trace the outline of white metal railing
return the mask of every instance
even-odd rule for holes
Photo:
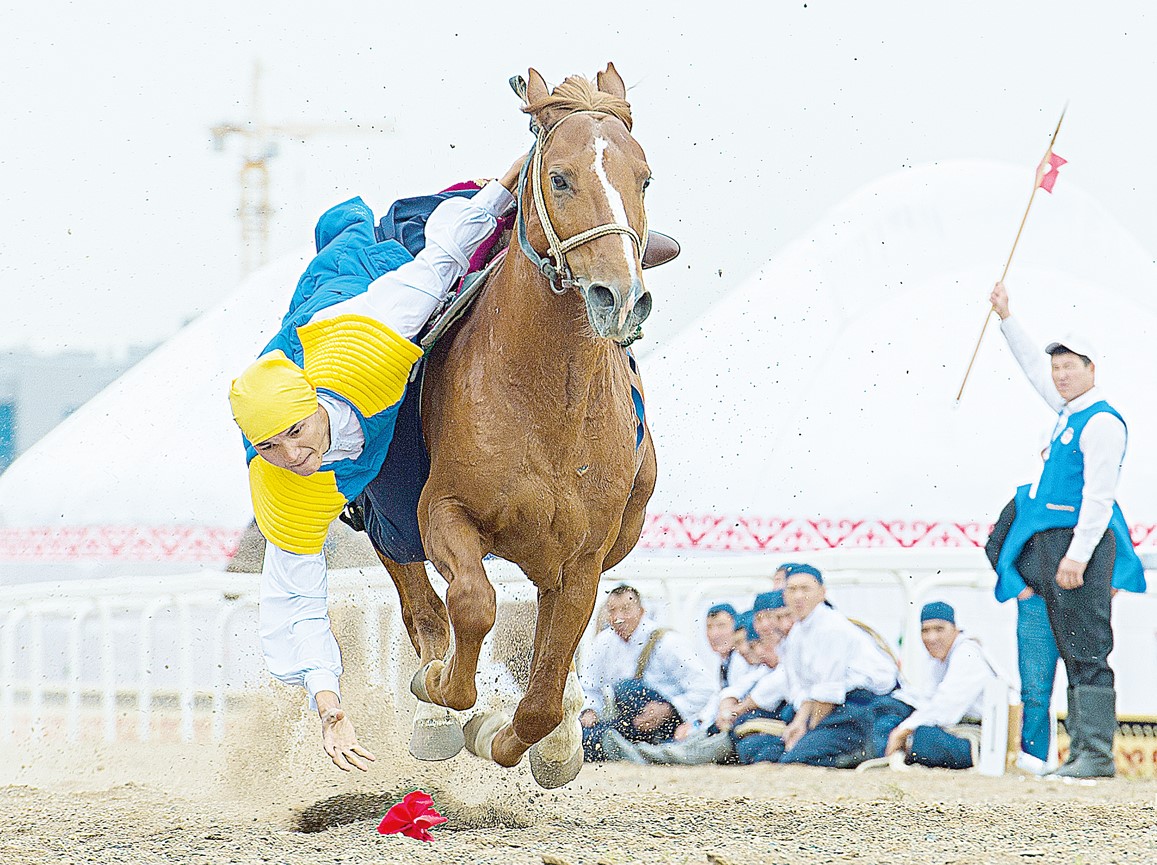
[[[71,742],[96,728],[106,741],[115,741],[132,731],[143,742],[154,736],[157,714],[175,715],[176,733],[182,741],[194,741],[200,728],[214,742],[224,738],[228,700],[267,681],[256,632],[257,575],[202,572],[163,578],[121,578],[0,587],[0,741],[9,741],[22,730],[34,740],[46,736],[47,705],[63,715],[63,735]],[[980,550],[838,550],[796,555],[820,567],[834,592],[866,587],[898,591],[899,604],[888,602],[901,631],[893,634],[906,669],[915,669],[922,657],[917,610],[931,592],[945,588],[990,591],[994,578]],[[655,617],[693,635],[708,604],[721,598],[747,596],[766,590],[777,560],[754,555],[711,558],[633,558],[604,575],[603,590],[624,581],[638,588]],[[407,685],[416,663],[404,630],[393,584],[382,567],[330,571],[330,606],[356,609],[367,682],[392,688],[396,707],[409,699]],[[490,560],[486,566],[502,602],[534,598],[533,588],[514,565]],[[117,721],[135,711],[135,722],[122,731]],[[582,643],[585,647],[596,627],[593,620]],[[441,590],[445,584],[436,574],[432,583]]]

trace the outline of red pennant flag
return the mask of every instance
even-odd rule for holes
[[[1037,173],[1038,177],[1037,186],[1047,192],[1051,193],[1059,173],[1058,168],[1068,161],[1054,153],[1050,150],[1040,164]]]
[[[378,834],[392,834],[399,833],[415,839],[428,842],[435,839],[428,830],[449,820],[434,809],[432,797],[418,789],[404,796],[404,800],[391,807],[377,828]]]

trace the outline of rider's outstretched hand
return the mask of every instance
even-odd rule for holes
[[[367,762],[374,762],[376,758],[373,754],[359,744],[353,725],[338,702],[336,694],[322,691],[317,696],[318,709],[322,724],[322,736],[324,750],[338,768],[348,772],[355,768],[368,772]]]

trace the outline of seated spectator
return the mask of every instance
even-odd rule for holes
[[[698,715],[714,692],[710,675],[684,641],[646,616],[637,589],[621,584],[612,591],[606,605],[610,626],[595,637],[581,676],[587,706],[579,718],[583,728],[584,756],[589,762],[608,759],[603,747],[603,735],[612,728],[628,741],[657,743],[670,740],[679,724]]]
[[[757,596],[755,621],[760,625],[759,653],[766,669],[744,689],[734,688],[725,689],[716,724],[730,731],[738,759],[742,763],[777,762],[783,754],[784,723],[794,716],[789,701],[791,692],[782,658],[789,645],[787,638],[793,625],[793,619],[786,607],[782,591],[774,591]]]
[[[720,665],[720,686],[696,718],[684,722],[677,727],[671,741],[655,744],[631,742],[614,729],[608,730],[603,736],[603,749],[608,759],[623,760],[634,762],[691,765],[729,762],[734,754],[730,737],[715,725],[722,693],[760,675],[764,670],[759,661],[758,641],[749,640],[748,628],[753,628],[751,612],[736,615],[730,605],[715,605],[707,613],[707,637],[717,654],[723,656],[723,632],[718,622],[728,610],[733,613],[732,621],[739,623],[732,640],[732,626],[727,629],[727,644],[730,649],[731,664]],[[741,649],[750,655],[751,663],[740,654]]]
[[[898,685],[898,668],[893,657],[864,630],[828,605],[821,572],[807,564],[790,566],[784,596],[795,623],[782,650],[794,714],[783,735],[784,752],[778,762],[849,768],[866,758],[882,756],[889,733],[913,708],[892,696]]]
[[[734,635],[738,614],[731,604],[723,603],[710,606],[706,616],[706,635],[708,643],[713,653],[718,656],[719,688],[725,688],[734,678],[742,678],[751,666],[736,649]]]
[[[749,610],[737,616],[733,638],[733,644],[734,648],[748,665],[749,670],[759,666],[758,654],[755,644],[759,639],[753,623],[753,611]]]
[[[778,566],[772,577],[772,590],[783,590],[786,584],[786,577],[789,570],[797,565],[795,563],[783,563]]]
[[[972,767],[976,761],[980,735],[979,720],[982,714],[984,693],[987,685],[996,675],[976,641],[956,627],[954,609],[944,601],[925,604],[921,611],[921,638],[932,660],[933,693],[928,699],[918,701],[917,710],[900,722],[887,739],[886,756],[902,750],[906,755],[905,762],[932,767],[959,769]]]

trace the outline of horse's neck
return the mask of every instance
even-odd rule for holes
[[[519,380],[521,388],[555,393],[571,404],[578,398],[581,391],[601,400],[603,392],[625,378],[626,368],[622,350],[612,342],[592,337],[583,300],[576,290],[556,295],[537,268],[513,246],[503,267],[486,293],[487,314],[492,316],[490,329],[510,369],[511,378]]]

